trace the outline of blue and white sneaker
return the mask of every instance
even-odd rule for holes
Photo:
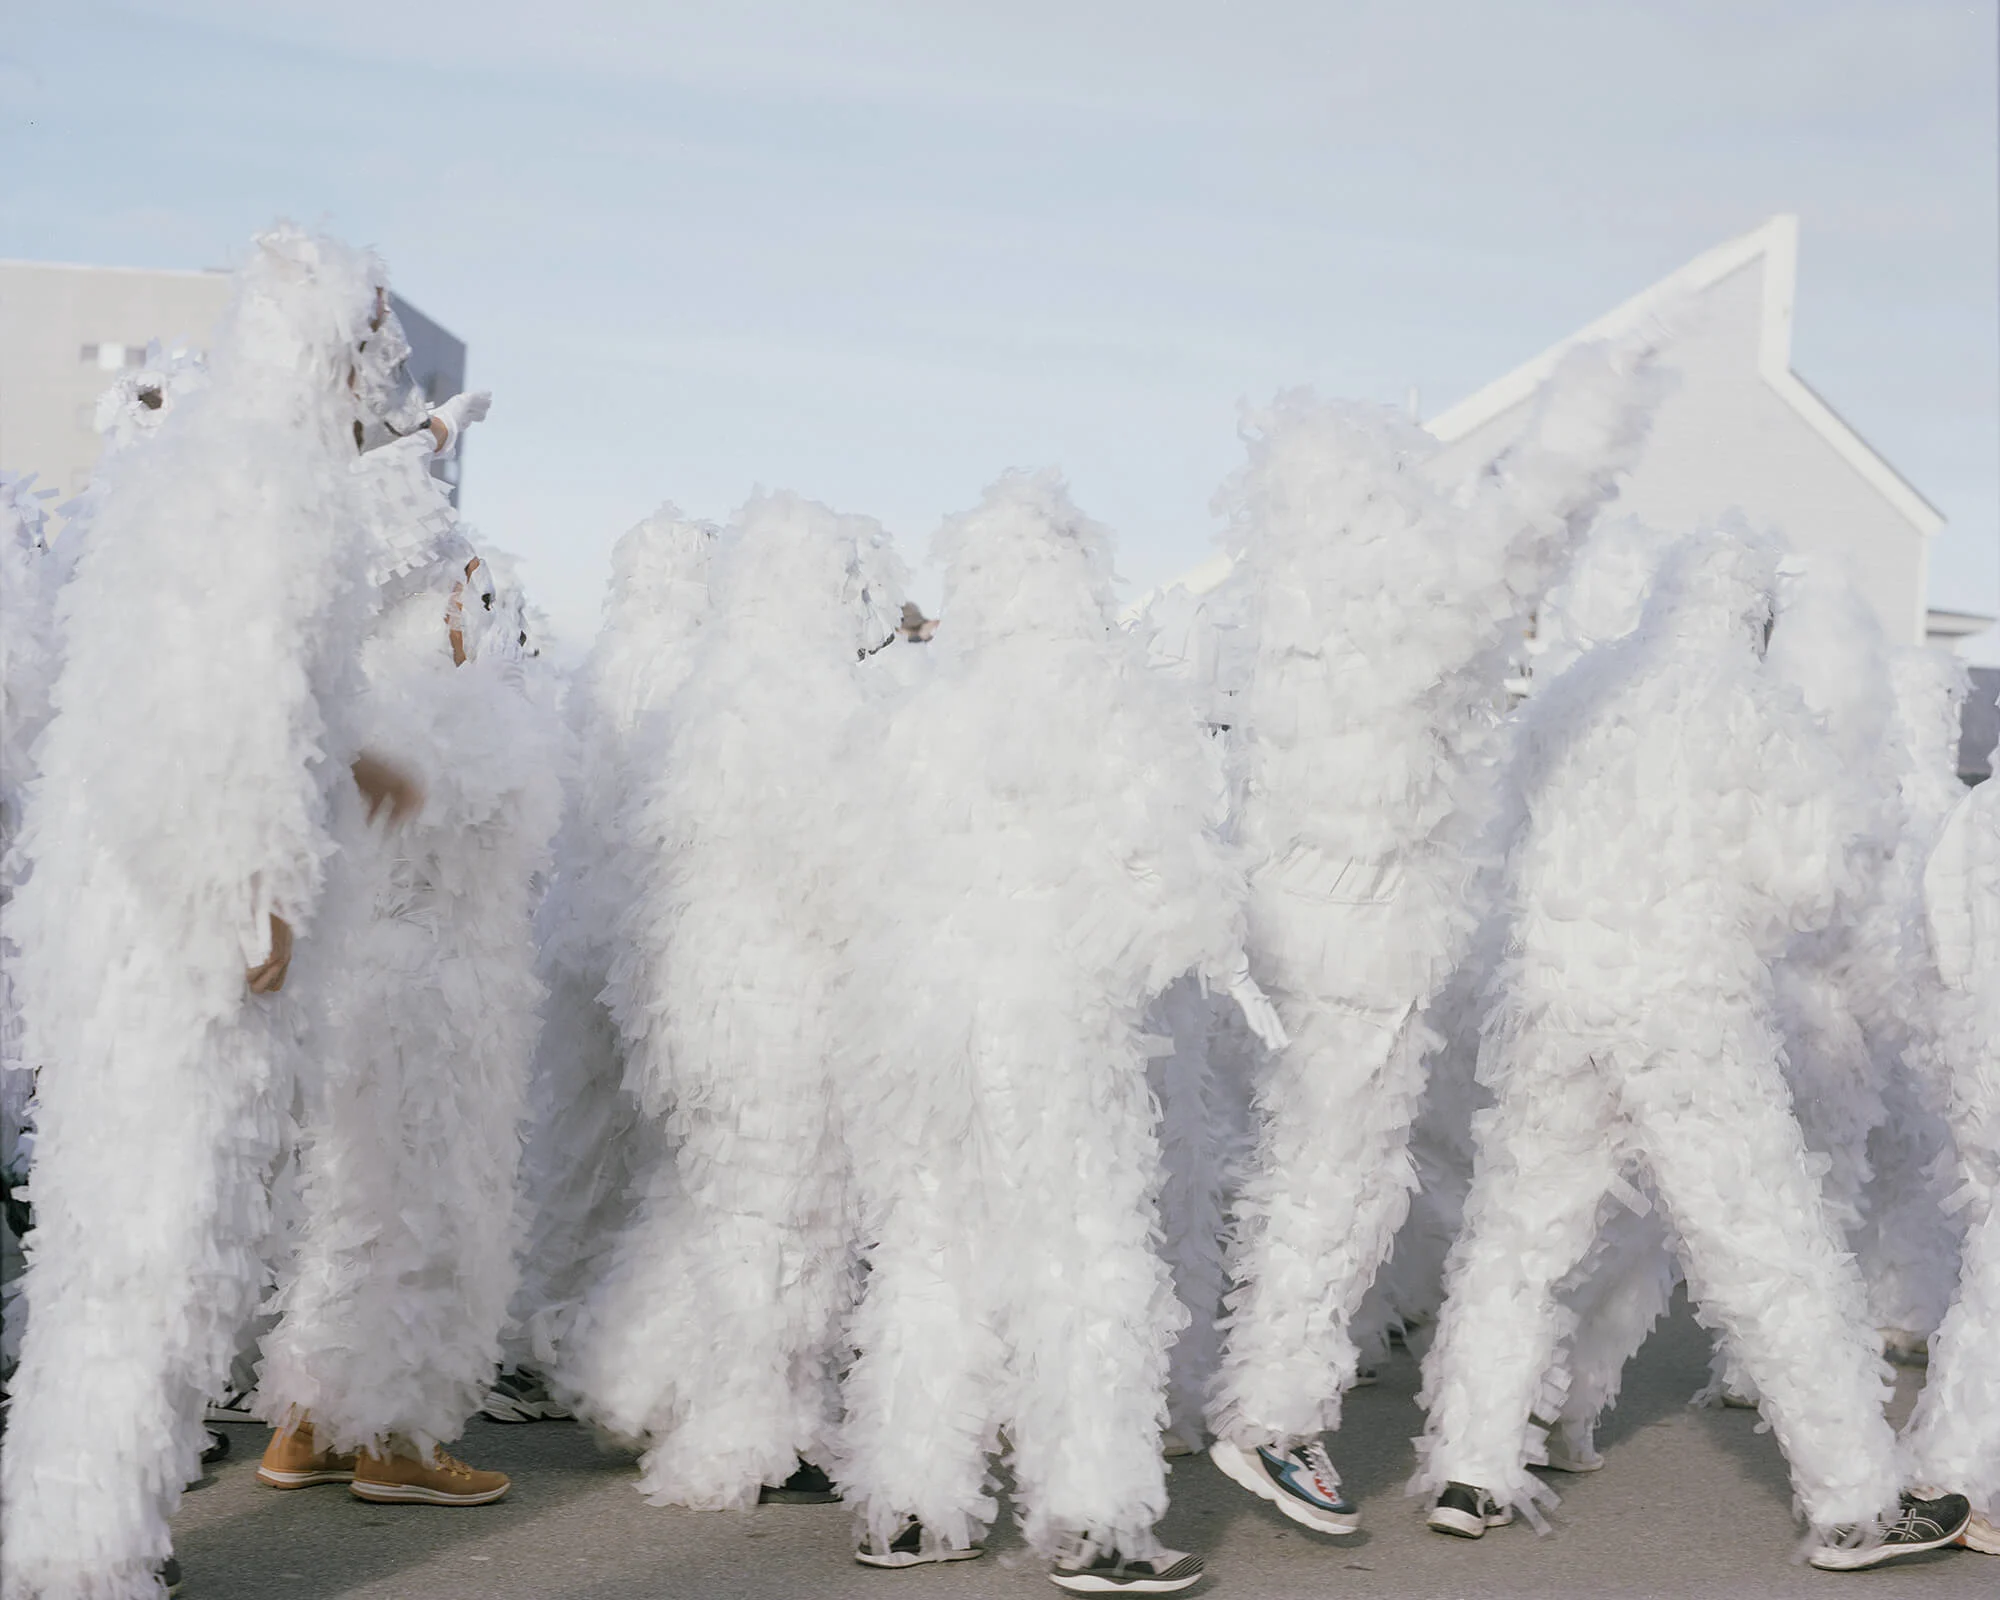
[[[1241,1486],[1276,1506],[1285,1516],[1315,1531],[1338,1536],[1359,1530],[1358,1508],[1340,1491],[1339,1480],[1323,1444],[1318,1439],[1282,1452],[1263,1446],[1248,1449],[1220,1439],[1209,1449],[1210,1458],[1222,1472]]]

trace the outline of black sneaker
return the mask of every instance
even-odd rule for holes
[[[158,1571],[158,1575],[166,1595],[171,1596],[178,1594],[183,1586],[183,1577],[181,1569],[176,1559],[170,1555],[164,1561]]]
[[[205,1429],[205,1443],[200,1455],[200,1461],[203,1466],[208,1466],[227,1458],[230,1453],[231,1445],[227,1436],[212,1429]]]
[[[1513,1507],[1499,1505],[1485,1489],[1452,1481],[1440,1494],[1427,1519],[1429,1528],[1444,1534],[1470,1539],[1480,1539],[1489,1528],[1506,1526],[1514,1520]]]
[[[1263,1446],[1247,1448],[1220,1439],[1209,1449],[1210,1458],[1231,1480],[1273,1504],[1290,1519],[1316,1531],[1336,1535],[1353,1534],[1359,1527],[1358,1508],[1345,1497],[1323,1444],[1318,1439],[1282,1452]]]
[[[504,1369],[497,1376],[482,1403],[479,1414],[489,1421],[506,1424],[525,1423],[542,1420],[571,1420],[573,1413],[552,1398],[541,1376],[528,1368]]]
[[[826,1473],[817,1466],[801,1459],[796,1470],[780,1485],[764,1485],[760,1487],[759,1502],[766,1504],[820,1504],[838,1502],[842,1497]]]
[[[984,1554],[984,1547],[978,1544],[962,1548],[934,1546],[926,1550],[921,1523],[913,1516],[907,1519],[896,1536],[884,1548],[865,1535],[855,1551],[855,1560],[861,1564],[882,1568],[898,1568],[924,1564],[963,1561],[977,1558]]]
[[[1898,1512],[1876,1540],[1859,1528],[1838,1529],[1829,1542],[1815,1549],[1809,1558],[1812,1567],[1832,1571],[1864,1570],[1901,1558],[1954,1544],[1966,1530],[1972,1516],[1968,1498],[1951,1493],[1925,1500],[1907,1492],[1900,1497]]]
[[[1165,1550],[1150,1558],[1121,1559],[1114,1550],[1080,1566],[1058,1565],[1049,1572],[1050,1581],[1064,1590],[1077,1593],[1123,1593],[1158,1594],[1178,1592],[1190,1588],[1201,1580],[1205,1568],[1201,1556]]]

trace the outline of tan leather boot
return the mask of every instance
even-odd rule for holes
[[[322,1484],[351,1482],[355,1476],[356,1458],[354,1454],[339,1455],[317,1449],[310,1419],[302,1416],[295,1424],[274,1434],[265,1452],[257,1474],[259,1481],[273,1488],[296,1489]]]
[[[364,1450],[357,1459],[350,1487],[356,1497],[379,1503],[413,1503],[449,1506],[477,1506],[500,1500],[508,1491],[511,1482],[504,1473],[476,1470],[439,1448],[430,1464],[412,1454],[394,1453],[380,1456]]]

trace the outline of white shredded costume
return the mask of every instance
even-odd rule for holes
[[[1776,546],[1726,529],[1688,537],[1671,552],[1633,634],[1592,651],[1523,708],[1513,775],[1525,821],[1504,870],[1509,935],[1479,1069],[1497,1104],[1479,1120],[1477,1166],[1421,1397],[1428,1415],[1413,1492],[1471,1484],[1535,1519],[1554,1494],[1526,1471],[1544,1445],[1531,1416],[1548,1362],[1575,1319],[1556,1290],[1586,1259],[1614,1208],[1663,1208],[1701,1318],[1723,1336],[1762,1396],[1807,1519],[1817,1530],[1872,1525],[1895,1509],[1901,1482],[1883,1414],[1887,1372],[1867,1323],[1860,1273],[1842,1249],[1784,1079],[1771,963],[1799,936],[1834,914],[1832,859],[1844,849],[1832,748],[1800,698],[1758,658],[1776,579]]]
[[[10,1202],[0,1220],[0,1377],[11,1372],[19,1356],[27,1309],[19,1291],[24,1262],[16,1220],[26,1209],[14,1191],[26,1178],[32,1150],[33,1067],[24,1054],[12,970],[19,953],[11,934],[11,901],[29,866],[15,848],[34,766],[33,746],[48,718],[51,687],[58,663],[53,611],[64,558],[51,551],[47,513],[31,477],[0,472],[0,1171],[5,1174]]]
[[[1162,1165],[1146,1058],[1170,1044],[1146,1031],[1147,1007],[1177,979],[1195,972],[1274,1026],[1242,963],[1241,874],[1218,836],[1224,794],[1217,756],[1187,694],[1146,665],[1143,643],[1114,625],[1108,534],[1075,510],[1058,476],[1010,474],[939,535],[946,590],[930,677],[897,706],[880,761],[893,828],[876,836],[878,876],[897,879],[896,906],[862,936],[854,981],[845,1121],[855,1148],[869,1274],[854,1324],[838,1476],[868,1550],[885,1551],[915,1517],[924,1555],[975,1549],[997,1512],[987,1461],[1004,1436],[1019,1522],[1030,1550],[1059,1561],[1154,1557],[1167,1493],[1161,1451],[1168,1349],[1183,1318],[1158,1241]]]
[[[1966,1493],[1985,1520],[1978,1547],[2000,1554],[2000,1549],[2000,1386],[2000,785],[1990,778],[1965,797],[1952,814],[1929,861],[1924,880],[1930,942],[1943,985],[1936,1042],[1939,1064],[1948,1075],[1950,1125],[1957,1149],[1956,1188],[1945,1203],[1965,1228],[1957,1290],[1931,1345],[1928,1379],[1902,1440],[1911,1482]]]
[[[356,399],[347,384],[382,275],[374,258],[286,226],[260,236],[214,339],[209,385],[177,402],[148,448],[122,456],[57,607],[63,660],[21,842],[35,868],[11,906],[27,1058],[42,1063],[27,1289],[32,1307],[0,1469],[6,1600],[131,1600],[155,1594],[182,1485],[196,1474],[205,1399],[223,1388],[235,1338],[258,1295],[268,1208],[265,1181],[291,1101],[297,1001],[251,994],[244,974],[271,954],[274,911],[307,933],[330,849],[329,792],[348,787],[352,737],[342,721],[365,604],[363,529],[347,475]]]
[[[1633,1190],[1610,1214],[1589,1254],[1559,1287],[1567,1339],[1546,1354],[1548,1368],[1535,1403],[1536,1420],[1550,1424],[1546,1460],[1567,1470],[1592,1470],[1603,1464],[1593,1440],[1599,1417],[1616,1401],[1627,1364],[1668,1309],[1681,1275],[1659,1212]],[[1534,692],[1542,692],[1594,648],[1625,638],[1638,626],[1656,574],[1675,539],[1633,519],[1620,519],[1594,532],[1570,570],[1548,596],[1531,650]],[[1452,1124],[1457,1159],[1449,1170],[1453,1225],[1439,1264],[1439,1307],[1443,1296],[1443,1266],[1461,1230],[1475,1159],[1474,1125],[1493,1099],[1477,1078],[1481,1027],[1509,938],[1505,896],[1497,872],[1482,901],[1490,910],[1467,973],[1453,989],[1463,1003],[1449,1050],[1433,1069],[1471,1079],[1473,1117]],[[1519,722],[1509,719],[1492,829],[1500,863],[1526,823],[1520,790],[1509,772]]]
[[[1901,1058],[1929,1040],[1936,984],[1921,942],[1921,869],[1950,802],[1937,791],[1945,783],[1955,799],[1956,700],[1964,669],[1928,648],[1888,652],[1867,604],[1841,577],[1798,562],[1780,586],[1770,668],[1799,688],[1829,739],[1839,780],[1828,796],[1847,819],[1834,825],[1846,842],[1827,862],[1835,910],[1828,924],[1797,936],[1773,968],[1784,1068],[1805,1143],[1821,1166],[1828,1211],[1849,1247],[1873,1243],[1884,1292],[1906,1309],[1918,1295],[1935,1310],[1876,1312],[1887,1343],[1921,1349],[1924,1334],[1893,1331],[1904,1322],[1934,1327],[1948,1296],[1957,1253],[1934,1169],[1948,1136],[1927,1085]],[[1549,1459],[1570,1469],[1595,1465],[1594,1428],[1618,1394],[1624,1368],[1668,1307],[1677,1277],[1672,1241],[1658,1214],[1619,1207],[1562,1292],[1573,1323],[1535,1405],[1537,1419],[1556,1424],[1547,1447]],[[1755,1385],[1719,1342],[1711,1382],[1696,1399],[1755,1405]],[[1597,635],[1621,638],[1635,619]],[[1877,1171],[1882,1151],[1898,1166]]]
[[[320,1451],[432,1454],[457,1436],[489,1386],[516,1274],[516,1183],[528,1068],[539,1022],[530,917],[559,810],[559,744],[551,691],[520,647],[518,606],[460,536],[445,486],[432,474],[433,436],[421,427],[352,461],[374,534],[370,575],[380,603],[361,655],[365,688],[353,715],[368,748],[424,786],[422,811],[396,828],[368,823],[359,789],[343,789],[334,809],[342,851],[330,874],[320,933],[295,956],[293,981],[310,1010],[315,1067],[304,1100],[297,1160],[301,1222],[281,1266],[258,1390],[257,1413],[280,1428],[307,1416]]]
[[[1188,1453],[1207,1445],[1207,1403],[1221,1359],[1221,1328],[1228,1282],[1225,1244],[1228,1200],[1239,1186],[1253,1147],[1251,1100],[1252,1067],[1259,1045],[1234,1000],[1211,992],[1193,975],[1176,980],[1154,1005],[1148,1026],[1173,1046],[1151,1062],[1149,1076],[1160,1109],[1159,1134],[1164,1174],[1159,1206],[1163,1249],[1186,1320],[1169,1353],[1167,1454]],[[1240,631],[1233,616],[1177,585],[1153,598],[1132,629],[1146,644],[1149,665],[1187,699],[1207,732],[1211,758],[1220,760],[1231,704],[1243,673],[1235,647]]]
[[[0,1371],[12,1372],[25,1330],[28,1308],[19,1288],[24,1261],[15,1222],[29,1210],[24,1200],[32,1160],[34,1064],[23,1059],[20,1016],[12,991],[11,956],[5,954],[5,903],[33,865],[15,845],[35,764],[33,745],[49,715],[49,696],[60,665],[54,618],[56,598],[88,536],[89,523],[123,473],[119,458],[152,436],[173,401],[206,381],[200,358],[184,351],[166,355],[156,340],[147,347],[143,368],[123,374],[100,395],[92,420],[102,443],[86,490],[57,507],[61,530],[50,525],[44,503],[54,493],[35,490],[33,478],[0,472],[0,524],[5,527],[7,569],[0,601],[0,656],[6,688],[5,724],[0,733],[0,1161],[19,1202],[0,1223]]]
[[[1227,1342],[1210,1414],[1217,1460],[1240,1481],[1254,1450],[1310,1448],[1323,1485],[1335,1477],[1315,1437],[1335,1427],[1361,1357],[1356,1316],[1407,1214],[1416,1177],[1408,1144],[1430,1054],[1441,1042],[1426,1013],[1463,957],[1471,934],[1490,742],[1527,617],[1641,447],[1657,387],[1648,357],[1589,345],[1572,354],[1545,389],[1523,440],[1452,497],[1426,477],[1436,440],[1385,412],[1287,395],[1246,429],[1251,461],[1226,494],[1253,667],[1230,715],[1239,771],[1237,826],[1250,860],[1249,936],[1252,971],[1276,1004],[1291,1042],[1258,1069],[1256,1153],[1234,1207]]]
[[[667,505],[627,532],[615,546],[603,618],[594,647],[568,690],[564,711],[575,756],[548,892],[537,912],[538,970],[548,992],[531,1077],[522,1188],[526,1233],[522,1272],[505,1344],[512,1365],[554,1367],[567,1326],[596,1277],[604,1254],[628,1219],[634,1182],[649,1165],[646,1126],[624,1082],[625,1059],[617,1025],[603,998],[638,862],[622,831],[632,781],[648,772],[663,739],[661,718],[686,675],[693,640],[708,611],[707,569],[719,530]]]
[[[1864,1222],[1854,1244],[1869,1286],[1873,1320],[1894,1358],[1919,1358],[1944,1317],[1957,1280],[1965,1213],[1944,1209],[1949,1195],[1959,1187],[1949,1119],[1950,1073],[1939,1068],[1937,1033],[1944,993],[1928,935],[1922,876],[1944,825],[1966,793],[1957,771],[1967,674],[1961,661],[1935,648],[1913,645],[1893,652],[1890,665],[1897,706],[1899,827],[1875,913],[1863,937],[1893,959],[1900,979],[1893,1003],[1870,1020],[1875,1045],[1891,1062],[1884,1090],[1884,1117],[1871,1136]]]
[[[634,853],[630,899],[604,992],[623,1039],[627,1085],[672,1152],[645,1171],[635,1211],[558,1352],[557,1390],[598,1427],[646,1445],[639,1488],[654,1503],[726,1510],[755,1504],[762,1484],[782,1484],[804,1460],[825,1462],[835,1415],[840,1330],[852,1297],[855,1256],[846,1147],[837,1113],[834,1019],[849,938],[889,889],[859,876],[862,837],[878,824],[853,804],[877,742],[868,725],[872,651],[892,637],[902,598],[899,565],[880,525],[784,493],[753,498],[718,541],[709,568],[710,603],[680,687],[663,711],[663,736],[632,772],[621,842]]]

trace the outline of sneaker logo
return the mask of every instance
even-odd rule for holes
[[[1328,1509],[1342,1509],[1337,1483],[1330,1483],[1313,1467],[1293,1455],[1279,1456],[1260,1445],[1258,1452],[1270,1474],[1282,1488],[1301,1499]]]

